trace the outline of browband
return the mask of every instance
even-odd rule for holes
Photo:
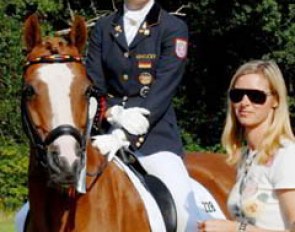
[[[66,55],[54,54],[56,55],[53,55],[37,57],[33,59],[27,60],[24,66],[24,70],[25,70],[30,66],[34,64],[47,63],[62,63],[73,62],[77,62],[81,63],[82,61],[82,57],[78,56]]]

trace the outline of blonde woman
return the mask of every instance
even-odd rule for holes
[[[222,137],[222,143],[228,155],[228,161],[238,167],[237,181],[230,194],[228,201],[228,207],[235,221],[225,220],[204,220],[197,225],[200,232],[251,232],[292,231],[295,221],[295,149],[294,136],[291,129],[287,101],[287,90],[281,72],[275,62],[269,61],[255,60],[241,66],[234,75],[230,84],[228,95],[229,99],[226,122]]]

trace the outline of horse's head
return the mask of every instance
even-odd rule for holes
[[[42,38],[38,19],[36,15],[32,15],[26,21],[24,27],[24,38],[28,54],[24,74],[24,80],[22,102],[22,115],[24,126],[31,143],[33,149],[32,158],[44,167],[48,168],[50,180],[56,184],[75,184],[77,180],[77,176],[84,164],[84,151],[86,142],[88,122],[89,92],[91,88],[91,84],[86,75],[86,71],[81,59],[81,51],[85,45],[87,34],[86,25],[84,21],[81,17],[76,17],[67,40],[60,37],[54,37]]]

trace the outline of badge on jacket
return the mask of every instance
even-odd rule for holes
[[[152,62],[150,61],[139,61],[138,64],[138,68],[141,69],[151,69],[152,67]]]
[[[188,44],[187,40],[182,38],[176,38],[175,43],[175,53],[178,58],[183,59],[187,56],[187,52]]]
[[[143,85],[150,85],[153,81],[153,77],[150,73],[146,72],[142,72],[144,73],[141,73],[138,77],[139,82]]]

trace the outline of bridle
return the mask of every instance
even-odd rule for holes
[[[36,64],[53,63],[64,63],[75,62],[82,63],[82,57],[78,56],[67,55],[53,54],[55,55],[42,56],[27,60],[24,66],[24,70],[25,70],[30,66]]]
[[[23,128],[25,132],[31,143],[32,147],[36,149],[36,154],[37,162],[42,166],[46,168],[48,167],[48,159],[47,155],[48,151],[48,146],[61,136],[65,135],[69,135],[73,137],[78,143],[80,149],[79,154],[81,162],[81,165],[85,165],[85,157],[86,143],[90,136],[90,132],[92,124],[87,114],[87,124],[86,129],[84,133],[80,133],[80,131],[76,128],[71,125],[61,125],[49,132],[45,139],[42,139],[35,125],[34,124],[27,107],[26,103],[30,94],[31,89],[23,82],[22,94],[21,103],[21,113]],[[78,56],[64,55],[54,54],[56,55],[44,56],[38,57],[27,61],[24,67],[24,72],[31,66],[36,64],[53,63],[66,63],[73,62],[82,63],[82,58]],[[88,99],[92,96],[97,97],[97,90],[93,86],[89,86],[86,93]]]

